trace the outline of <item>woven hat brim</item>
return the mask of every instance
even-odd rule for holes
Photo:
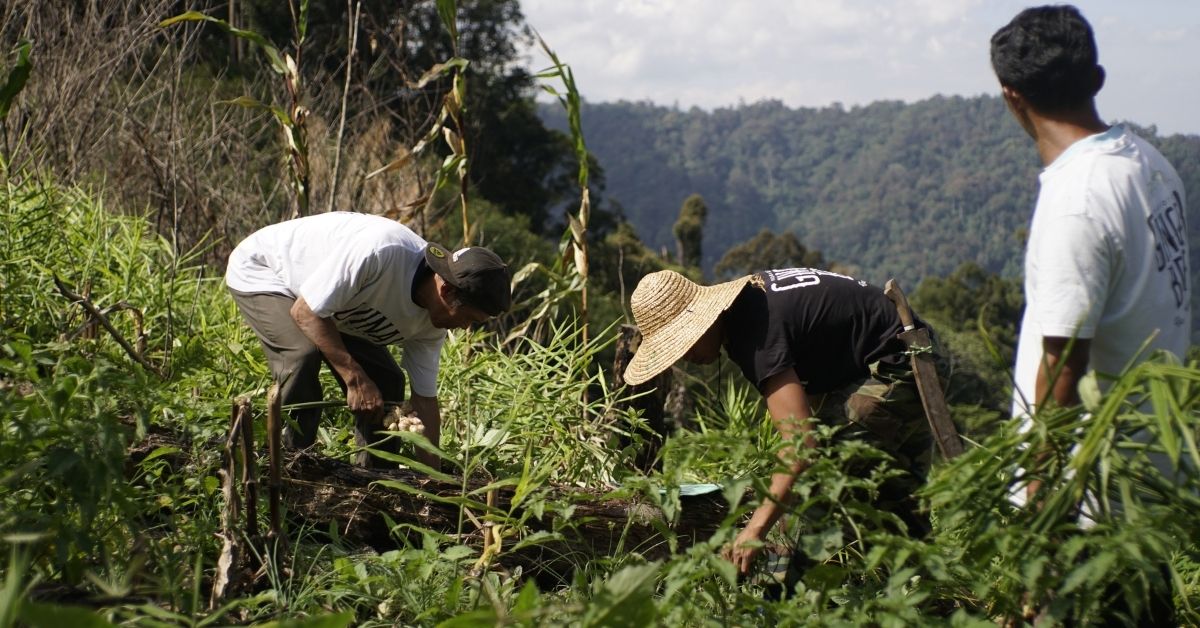
[[[733,302],[752,277],[748,275],[729,282],[700,288],[684,313],[653,333],[643,333],[641,344],[624,372],[624,380],[627,384],[636,385],[648,381],[680,360]]]

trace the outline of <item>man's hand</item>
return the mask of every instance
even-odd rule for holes
[[[731,547],[723,551],[723,556],[735,565],[741,574],[747,574],[762,549],[761,544],[767,533],[783,514],[783,510],[797,476],[807,467],[807,463],[797,457],[794,451],[789,447],[778,452],[785,471],[773,473],[767,494]],[[785,439],[800,438],[803,447],[815,448],[815,441],[811,434],[811,426],[807,420],[812,415],[807,396],[802,384],[793,370],[789,369],[768,379],[764,387],[764,394],[769,412],[776,428]]]
[[[346,385],[346,399],[349,409],[358,416],[368,419],[377,419],[383,414],[383,399],[377,386],[353,358],[346,348],[339,332],[332,320],[320,317],[313,312],[303,297],[298,297],[291,309],[291,315],[301,330],[321,352]]]
[[[748,575],[756,559],[763,549],[763,542],[765,538],[766,530],[752,524],[743,529],[732,544],[723,550],[722,557],[732,563],[736,567],[739,574]]]
[[[346,400],[348,408],[356,415],[369,419],[378,419],[382,414],[384,407],[382,396],[377,386],[368,376],[363,375],[358,377],[353,381],[347,381],[347,387]]]

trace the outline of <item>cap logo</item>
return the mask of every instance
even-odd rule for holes
[[[445,253],[440,247],[434,246],[430,246],[429,249],[430,253],[435,257],[440,258],[445,258]]]
[[[470,250],[470,246],[466,248],[463,248],[458,250],[452,254],[452,261],[457,263],[460,257],[465,253]]]

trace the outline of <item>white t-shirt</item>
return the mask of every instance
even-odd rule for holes
[[[383,345],[400,343],[405,347],[401,365],[408,374],[414,395],[436,397],[436,379],[445,330],[434,327],[427,311],[412,301],[412,282],[423,257],[426,241],[398,222],[378,216],[346,212],[335,212],[300,218],[265,227],[243,240],[230,255],[225,279],[229,288],[246,293],[275,293],[293,297],[302,296],[316,315],[332,319],[340,331]]]
[[[1016,358],[1013,416],[1026,416],[1032,410],[1044,336],[1091,338],[1089,370],[1117,376],[1135,358],[1163,348],[1183,357],[1190,345],[1191,313],[1184,187],[1175,170],[1155,148],[1120,125],[1077,141],[1040,174],[1041,187],[1031,224],[1025,262],[1025,309]],[[1152,334],[1157,334],[1142,354],[1137,353]]]

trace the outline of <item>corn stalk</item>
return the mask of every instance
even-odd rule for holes
[[[160,27],[166,27],[185,22],[207,22],[215,25],[234,37],[251,42],[262,52],[272,70],[283,77],[288,99],[286,107],[262,102],[248,95],[222,102],[229,104],[269,112],[279,124],[283,135],[289,183],[295,195],[292,217],[308,215],[311,193],[306,121],[310,111],[303,103],[303,85],[299,71],[300,61],[307,30],[309,1],[301,0],[298,15],[293,4],[288,4],[292,10],[295,35],[295,55],[280,51],[259,33],[235,27],[228,22],[197,11],[189,11],[160,22]]]
[[[459,56],[459,34],[456,21],[457,9],[456,0],[438,0],[437,5],[439,16],[451,39],[454,54],[450,59],[434,65],[415,82],[409,82],[408,87],[415,90],[423,89],[432,81],[449,74],[451,78],[451,88],[445,95],[435,123],[418,143],[410,149],[402,149],[400,156],[391,162],[366,175],[365,180],[406,167],[441,136],[450,152],[440,165],[432,188],[400,209],[422,206],[422,212],[427,214],[431,209],[437,192],[456,179],[463,227],[463,246],[470,245],[471,239],[468,211],[468,164],[465,117],[466,107],[466,87],[465,70],[469,61]]]
[[[571,259],[580,281],[581,309],[580,318],[582,329],[581,340],[586,348],[589,341],[588,324],[588,254],[587,233],[590,211],[588,154],[581,126],[581,101],[571,68],[563,63],[538,34],[538,43],[554,65],[540,72],[536,76],[543,81],[559,80],[562,84],[562,92],[544,81],[540,88],[557,99],[567,112],[569,128],[578,162],[578,173],[577,178],[581,191],[581,198],[578,214],[568,215],[569,231],[564,236],[561,251],[564,259]]]

